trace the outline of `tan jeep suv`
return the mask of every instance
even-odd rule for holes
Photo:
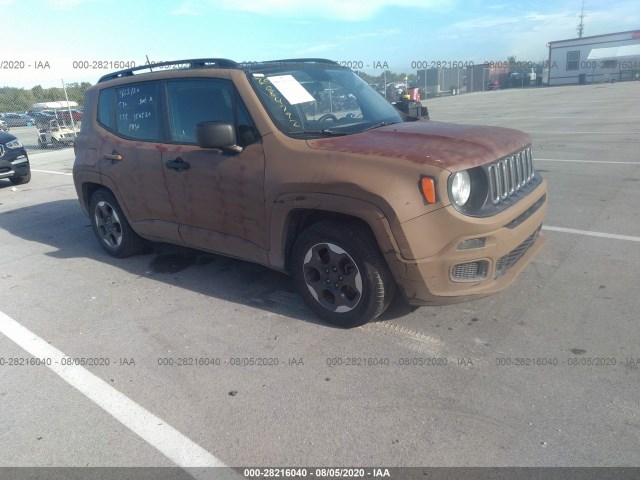
[[[124,257],[139,252],[146,240],[169,242],[255,262],[291,274],[306,304],[323,319],[344,327],[360,325],[381,315],[398,291],[410,305],[433,305],[460,301],[495,293],[508,286],[542,246],[541,228],[547,207],[546,184],[533,167],[530,138],[520,131],[493,127],[447,124],[404,116],[352,71],[323,58],[240,64],[224,59],[198,59],[173,62],[134,68],[107,75],[86,92],[84,121],[75,145],[74,181],[81,205],[90,218],[99,243],[113,256]]]

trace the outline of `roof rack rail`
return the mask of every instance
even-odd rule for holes
[[[264,61],[246,62],[250,65],[271,64],[294,63],[323,63],[335,65],[339,65],[338,63],[332,60],[320,58],[294,58],[290,59],[283,59]]]
[[[133,76],[135,71],[145,70],[149,69],[151,72],[155,68],[177,65],[189,65],[188,69],[205,68],[239,68],[239,65],[234,61],[222,58],[202,58],[200,59],[190,59],[178,60],[142,65],[118,71],[102,76],[98,81],[98,83],[118,78]]]

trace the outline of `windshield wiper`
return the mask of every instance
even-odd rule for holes
[[[360,131],[361,132],[362,132],[385,126],[392,125],[392,124],[401,123],[399,122],[388,122],[384,121],[370,126]]]
[[[321,130],[307,130],[303,131],[289,132],[290,135],[300,135],[309,134],[314,135],[337,136],[341,136],[348,135],[348,133],[341,131],[334,130],[328,129],[323,129]]]

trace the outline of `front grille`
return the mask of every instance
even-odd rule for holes
[[[541,229],[541,225],[522,243],[508,254],[499,259],[496,265],[495,278],[497,278],[504,274],[508,269],[520,260],[520,259],[533,244],[535,241]]]
[[[480,260],[482,261],[477,261],[453,265],[451,268],[451,279],[456,282],[475,281],[483,280],[487,277],[489,266],[488,261]]]
[[[488,169],[489,183],[489,197],[494,205],[506,200],[527,185],[534,177],[535,172],[533,168],[532,156],[530,147],[529,147],[513,155],[500,160],[490,165]]]

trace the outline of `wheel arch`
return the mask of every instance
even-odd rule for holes
[[[269,262],[273,268],[285,271],[290,271],[290,259],[293,246],[300,233],[310,226],[318,222],[327,220],[345,223],[358,222],[370,231],[378,247],[385,257],[398,251],[397,245],[391,229],[389,221],[382,211],[374,205],[366,201],[344,196],[328,194],[289,194],[279,197],[274,203],[271,215]]]
[[[116,199],[127,219],[131,218],[130,213],[125,202],[124,202],[116,185],[108,176],[102,175],[97,172],[83,169],[74,170],[74,182],[76,186],[76,190],[79,200],[84,211],[88,216],[91,197],[97,190],[102,189],[109,191]]]
[[[100,189],[110,190],[108,188],[101,184],[93,182],[84,182],[82,185],[82,200],[83,206],[88,213],[89,209],[91,198],[96,191]]]

